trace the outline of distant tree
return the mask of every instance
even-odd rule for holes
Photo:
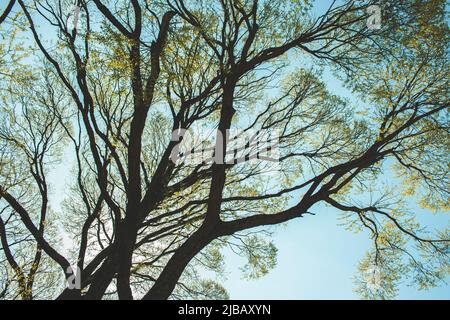
[[[449,226],[432,233],[418,223],[417,213],[407,208],[415,202],[434,212],[448,211],[449,128],[448,33],[444,0],[384,1],[332,1],[321,15],[310,0],[222,0],[115,1],[11,0],[1,16],[0,69],[0,228],[0,298],[133,299],[229,298],[220,281],[224,266],[223,251],[227,246],[249,261],[242,271],[247,278],[261,277],[276,265],[276,251],[269,227],[324,210],[324,205],[342,210],[344,222],[351,231],[367,231],[374,244],[361,262],[355,280],[358,292],[365,298],[394,298],[401,279],[409,279],[423,290],[440,284],[449,275]],[[186,138],[172,134],[201,129],[213,137],[199,136],[195,143],[214,150],[209,161],[195,162]],[[279,162],[264,161],[259,133],[278,134],[277,146]],[[332,72],[352,91],[352,99],[341,97],[327,86],[325,74]],[[60,191],[49,174],[63,163],[71,178]],[[81,288],[67,288],[66,284],[77,272],[75,266],[80,269]],[[374,5],[381,9],[381,28],[371,25]],[[201,274],[204,269],[217,273],[219,280],[205,279]],[[75,247],[63,253],[63,239],[71,238]],[[244,133],[256,133],[251,140],[236,146]],[[243,161],[228,161],[239,153]],[[55,193],[65,198],[61,203],[54,199]]]

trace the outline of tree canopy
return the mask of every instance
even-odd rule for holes
[[[448,180],[449,34],[445,0],[378,1],[372,0],[329,1],[324,8],[322,1],[298,0],[73,0],[10,0],[0,10],[0,299],[136,299],[229,298],[220,280],[225,265],[223,250],[228,247],[248,260],[243,272],[246,278],[262,277],[275,267],[277,250],[271,239],[272,226],[309,215],[322,213],[324,206],[341,211],[343,222],[350,231],[366,233],[372,241],[355,277],[356,289],[363,298],[395,298],[399,283],[405,279],[424,290],[444,283],[449,273],[449,225],[433,230],[421,224],[413,207],[420,206],[433,214],[448,214]],[[192,144],[213,150],[209,161],[192,161]],[[327,81],[332,73],[351,93],[351,99],[333,91]],[[368,27],[372,5],[379,6],[382,13],[380,28]],[[70,178],[63,182],[48,178],[55,168],[63,166]],[[270,153],[276,147],[277,162],[264,161],[263,152]],[[277,145],[263,146],[260,133],[266,133]],[[66,287],[75,274],[80,278],[80,288]],[[193,138],[172,135],[178,132],[202,132]],[[217,273],[219,281],[205,278],[204,269]],[[375,274],[380,285],[372,286],[369,274]],[[73,245],[69,250],[63,246],[69,237]],[[228,160],[239,153],[242,161]],[[250,133],[250,140],[239,138]]]

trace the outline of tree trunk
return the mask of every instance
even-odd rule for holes
[[[118,295],[120,300],[133,300],[132,290],[130,284],[132,261],[133,254],[137,236],[137,231],[135,215],[128,215],[129,219],[125,219],[124,224],[121,228],[120,235],[118,233],[118,237],[117,268],[117,285]]]
[[[142,299],[145,300],[165,300],[169,298],[184,270],[193,257],[205,247],[214,239],[217,237],[217,225],[206,224],[199,228],[180,248],[178,248],[171,258],[153,286]]]

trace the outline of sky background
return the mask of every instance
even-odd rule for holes
[[[339,211],[328,207],[316,207],[313,211],[316,215],[297,219],[275,229],[273,240],[278,249],[278,264],[269,274],[259,280],[244,280],[239,269],[245,265],[245,260],[229,251],[225,252],[227,279],[224,284],[232,299],[359,299],[354,290],[353,278],[356,274],[358,262],[370,246],[371,242],[367,233],[354,234],[345,230],[340,224]],[[53,186],[52,203],[57,203],[64,198],[69,179],[68,174],[70,170],[70,158],[65,161],[51,172],[50,182]],[[450,288],[449,284],[427,291],[420,291],[403,283],[400,288],[398,299],[450,299]],[[435,215],[413,206],[420,220],[434,229],[448,226],[449,218],[448,212]],[[330,90],[339,95],[350,97],[349,92],[343,88],[337,80],[327,73],[325,80]],[[322,12],[331,1],[325,0],[319,0],[315,9],[316,13]],[[0,8],[3,9],[6,1],[0,0]],[[54,209],[60,209],[58,205],[54,205]],[[71,243],[67,238],[65,244]]]

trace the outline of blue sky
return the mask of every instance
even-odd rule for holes
[[[371,244],[367,234],[354,234],[345,230],[340,224],[339,211],[326,207],[314,210],[315,216],[308,216],[289,222],[286,226],[278,227],[273,239],[278,249],[278,266],[262,279],[248,281],[243,279],[239,268],[245,264],[244,260],[231,253],[226,254],[228,279],[224,284],[232,299],[359,299],[358,295],[353,292],[354,286],[352,278],[356,274],[359,261]],[[446,285],[427,291],[419,291],[415,288],[407,286],[405,282],[400,287],[398,299],[450,299],[450,286]],[[428,212],[418,210],[421,220],[431,221],[430,227],[441,227],[448,224],[447,216],[433,216]]]

